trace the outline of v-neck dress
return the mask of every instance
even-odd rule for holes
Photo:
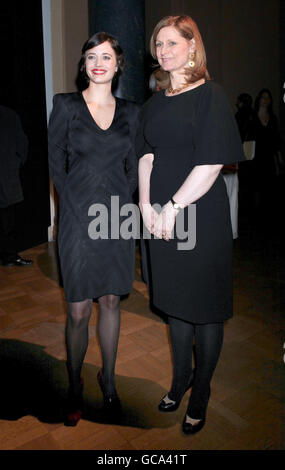
[[[149,241],[150,267],[150,286],[153,304],[165,313],[183,320],[199,324],[224,321],[233,315],[232,288],[232,233],[228,198],[223,178],[220,173],[210,190],[195,202],[188,221],[188,208],[184,209],[184,217],[186,234],[183,238],[176,235],[170,242],[152,237]],[[137,138],[137,150],[139,158],[148,153],[154,154],[154,159],[150,182],[150,194],[151,204],[164,205],[174,196],[195,166],[223,164],[245,160],[240,137],[227,97],[221,86],[214,82],[208,81],[202,85],[180,94],[166,97],[164,90],[154,94],[143,107],[140,131]],[[189,236],[190,244],[185,245]]]
[[[49,123],[49,160],[50,174],[60,198],[58,244],[61,269],[66,300],[70,302],[81,301],[88,298],[97,298],[108,294],[123,295],[131,292],[134,275],[135,244],[133,239],[128,240],[121,237],[120,226],[126,217],[119,215],[122,206],[132,202],[132,197],[137,185],[137,160],[134,146],[139,112],[139,108],[136,104],[117,98],[113,121],[108,129],[102,130],[93,118],[81,92],[55,95]],[[95,234],[100,231],[100,238]]]

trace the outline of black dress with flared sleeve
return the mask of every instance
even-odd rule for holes
[[[231,317],[233,313],[232,268],[232,233],[228,198],[223,178],[220,174],[208,192],[195,202],[195,210],[190,213],[188,208],[183,210],[185,236],[184,241],[190,240],[191,249],[178,249],[178,243],[183,242],[183,230],[177,234],[177,218],[174,238],[168,242],[152,237],[149,241],[150,265],[150,283],[153,303],[159,309],[169,315],[194,323],[202,323],[221,322]],[[137,138],[137,152],[139,157],[149,153],[154,153],[154,160],[150,183],[150,192],[151,204],[157,203],[162,207],[176,193],[195,166],[233,163],[244,159],[241,141],[236,123],[226,96],[222,88],[214,82],[208,81],[202,85],[179,95],[166,96],[164,91],[157,92],[143,107],[140,131]]]
[[[121,215],[121,207],[132,202],[132,195],[137,185],[137,159],[135,153],[135,138],[139,112],[139,108],[136,104],[117,98],[113,121],[107,130],[102,130],[94,120],[81,93],[55,94],[54,104],[49,123],[49,158],[50,174],[60,198],[58,244],[60,261],[66,300],[70,302],[81,301],[90,298],[97,298],[107,294],[122,295],[131,292],[134,275],[135,244],[134,239],[121,236],[120,226],[126,220],[126,216]]]

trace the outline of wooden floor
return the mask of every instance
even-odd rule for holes
[[[169,387],[171,379],[171,358],[167,326],[162,319],[150,311],[147,289],[141,279],[139,251],[137,254],[136,277],[133,293],[122,302],[122,322],[116,373],[117,387],[123,406],[123,413],[121,422],[108,421],[101,410],[102,398],[95,376],[102,363],[96,335],[97,312],[95,303],[89,331],[90,341],[83,371],[85,384],[84,395],[86,408],[84,418],[75,428],[63,427],[62,412],[67,385],[64,338],[65,308],[63,293],[58,276],[55,243],[49,243],[31,249],[21,254],[34,260],[33,266],[22,268],[0,266],[0,361],[1,365],[0,450],[96,450],[133,450],[211,450],[284,449],[284,393],[284,357],[285,352],[284,317],[284,285],[285,279],[282,237],[278,235],[260,235],[260,230],[247,228],[234,243],[234,266],[235,316],[226,324],[223,350],[212,384],[212,393],[209,405],[206,425],[200,433],[191,437],[182,434],[181,425],[187,404],[188,393],[177,412],[164,414],[158,412],[157,403]]]

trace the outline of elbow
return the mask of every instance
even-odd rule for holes
[[[210,177],[217,177],[224,165],[222,164],[216,164],[212,165],[204,165],[200,166],[201,170],[199,170]]]
[[[153,169],[152,168],[153,166],[154,156],[153,154],[144,154],[139,160],[139,170],[143,168]]]
[[[139,161],[142,162],[151,162],[152,164],[154,157],[155,156],[151,153],[150,153],[143,155],[140,159]]]
[[[213,165],[209,165],[208,168],[209,176],[213,178],[217,178],[224,165],[222,164],[217,164]]]
[[[222,169],[224,165],[222,164],[217,164],[219,165],[214,165],[214,175],[215,173],[218,177],[218,175]]]
[[[213,182],[217,179],[220,173],[223,168],[224,165],[222,164],[218,164],[220,165],[213,165],[213,169],[212,167],[210,177],[213,181]]]

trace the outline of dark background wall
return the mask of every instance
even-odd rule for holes
[[[19,245],[19,251],[39,244],[47,240],[47,228],[50,223],[48,166],[47,161],[47,142],[44,65],[42,30],[42,23],[41,0],[30,0],[26,2],[11,0],[7,2],[1,2],[0,19],[1,64],[0,85],[0,100],[2,104],[15,110],[19,115],[25,132],[29,141],[29,152],[28,159],[21,173],[24,196],[24,201],[17,206],[17,222]]]
[[[139,103],[143,103],[146,99],[145,62],[145,0],[89,0],[89,35],[102,31],[108,32],[117,38],[123,50],[125,62],[125,70],[119,81],[118,89],[114,91],[116,96]]]
[[[280,3],[280,87],[281,91],[280,96],[280,121],[281,125],[280,127],[281,131],[283,148],[282,149],[284,157],[285,155],[285,1],[281,0]]]

